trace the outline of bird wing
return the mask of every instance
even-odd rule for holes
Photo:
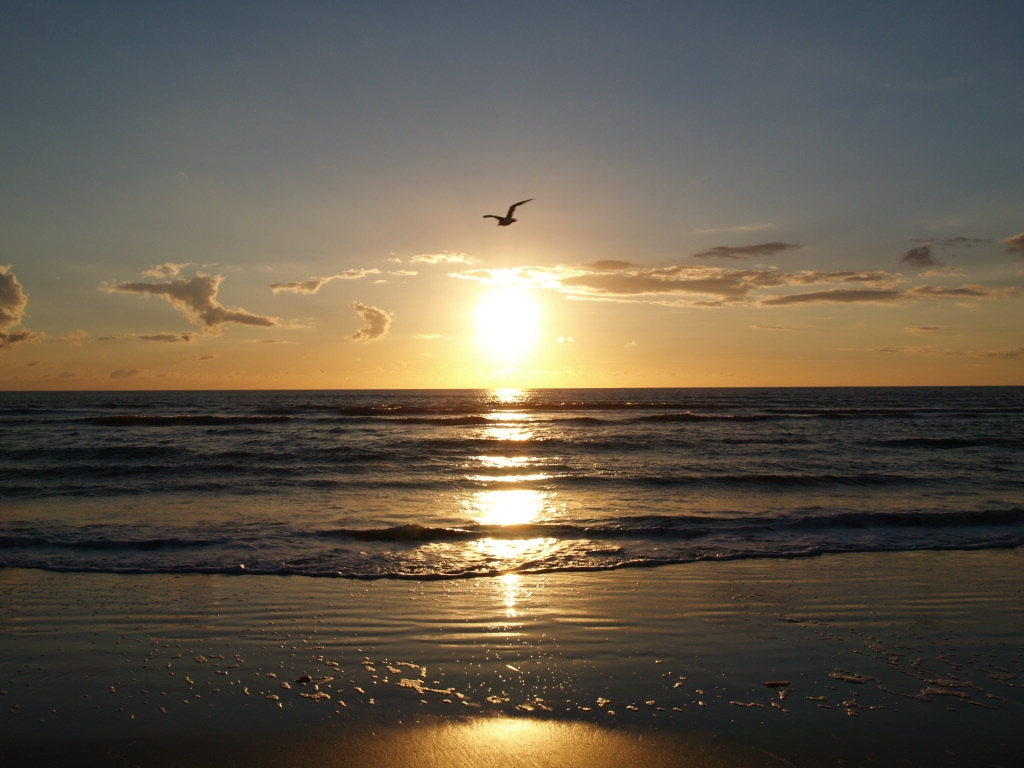
[[[490,214],[486,214],[488,215],[483,215],[483,218],[495,218],[500,220],[502,217],[496,215]]]
[[[519,206],[534,200],[534,198],[529,198],[531,199],[524,200],[516,203],[510,206],[509,211],[508,209],[507,217],[512,217],[513,214],[516,208]]]

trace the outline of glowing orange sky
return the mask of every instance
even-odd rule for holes
[[[5,13],[0,48],[11,82],[0,111],[8,138],[0,149],[0,389],[65,389],[1024,384],[1024,180],[1019,173],[1024,57],[1016,37],[1024,10],[1009,3],[984,15],[962,4],[920,1],[894,7],[834,9],[811,4],[788,15],[759,3],[671,4],[643,9],[598,2],[466,10],[458,3],[355,8],[259,3],[232,10],[185,3],[175,9],[145,3],[115,10],[68,3],[57,14],[30,5]],[[480,311],[485,296],[510,287],[531,298],[537,312],[528,344],[519,328],[534,310]],[[507,228],[482,217],[530,197]]]

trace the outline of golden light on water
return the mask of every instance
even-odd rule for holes
[[[520,577],[516,574],[509,573],[502,576],[501,581],[503,589],[503,601],[506,611],[506,618],[514,618],[518,616],[517,605],[517,598],[519,597],[520,581]]]
[[[548,493],[531,489],[508,489],[479,491],[467,501],[467,515],[483,525],[502,526],[524,525],[541,519],[547,507]]]

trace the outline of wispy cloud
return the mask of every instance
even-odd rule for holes
[[[262,327],[274,327],[280,324],[277,318],[253,314],[241,308],[229,308],[222,305],[217,299],[219,288],[223,280],[222,276],[199,273],[191,279],[181,278],[169,282],[157,283],[132,283],[104,284],[100,289],[110,292],[134,293],[161,298],[183,312],[188,320],[213,336],[219,334],[223,326],[233,324]]]
[[[832,272],[818,271],[803,271],[795,273],[789,273],[785,275],[786,284],[801,284],[805,285],[831,283],[836,282],[854,284],[884,284],[893,282],[899,279],[899,275],[885,271],[858,272],[852,271],[836,271]]]
[[[191,265],[190,263],[184,263],[164,262],[166,263],[154,265],[142,272],[142,276],[157,278],[174,277],[180,274],[183,269]]]
[[[769,223],[763,222],[761,223],[755,223],[719,228],[709,228],[695,229],[693,233],[700,234],[719,234],[737,232],[750,232],[776,229],[776,225]]]
[[[830,289],[830,290],[778,296],[762,299],[759,303],[764,306],[778,306],[817,303],[847,303],[880,302],[887,303],[897,301],[905,296],[903,291],[890,289]]]
[[[867,351],[886,354],[919,355],[954,357],[970,357],[982,359],[1011,360],[1024,358],[1024,347],[994,350],[966,350],[948,349],[932,346],[888,346],[871,349]]]
[[[480,260],[467,254],[450,252],[443,252],[431,254],[421,254],[411,257],[411,261],[429,264],[475,264],[480,263]]]
[[[958,287],[949,287],[924,285],[905,290],[889,289],[837,289],[773,297],[762,299],[759,303],[764,306],[777,306],[820,303],[892,303],[909,300],[950,298],[955,299],[999,299],[1015,295],[1021,292],[1016,288],[989,288],[984,286],[970,285]]]
[[[111,372],[110,377],[116,379],[126,379],[133,378],[142,372],[138,369],[132,368],[134,369],[119,369]]]
[[[937,332],[941,330],[941,326],[911,326],[906,329],[914,334],[928,334]]]
[[[930,245],[926,244],[909,249],[902,258],[901,262],[916,268],[934,267],[939,263],[934,256]]]
[[[364,321],[365,325],[347,338],[351,340],[364,341],[372,341],[383,337],[388,331],[391,320],[391,315],[381,309],[363,304],[357,301],[353,305],[358,316]]]
[[[622,271],[639,268],[639,266],[627,261],[611,260],[601,260],[599,261],[583,265],[585,268],[597,271]]]
[[[799,249],[802,245],[780,242],[770,242],[743,246],[717,246],[693,255],[698,258],[722,258],[733,259],[763,257],[772,257],[785,251]]]
[[[1024,257],[1024,233],[1022,233],[1005,239],[1001,241],[1006,247],[1006,252],[1015,253]]]
[[[67,334],[65,336],[52,338],[52,341],[58,343],[66,343],[75,346],[80,346],[82,342],[87,338],[88,332],[82,329],[78,329]]]
[[[751,301],[765,307],[822,303],[893,303],[903,301],[935,299],[1002,299],[1020,294],[1022,289],[1015,287],[995,288],[979,285],[944,286],[924,285],[908,288],[901,286],[906,281],[900,274],[886,271],[813,271],[785,272],[775,267],[739,269],[698,265],[677,265],[653,268],[620,268],[621,263],[614,263],[615,269],[594,269],[599,263],[585,266],[527,267],[494,270],[478,269],[452,273],[453,277],[488,284],[515,285],[557,291],[575,298],[609,301],[650,301],[678,306],[715,307]],[[822,290],[782,295],[780,290],[792,286],[831,285]]]
[[[133,333],[123,335],[98,337],[96,341],[105,342],[137,341],[144,342],[171,343],[192,343],[196,335],[192,333],[186,332],[184,333],[137,334]]]
[[[274,294],[282,292],[289,292],[311,294],[317,293],[323,285],[334,280],[350,280],[359,279],[372,274],[381,274],[379,269],[351,269],[344,272],[329,276],[313,277],[301,282],[271,283],[270,287]]]

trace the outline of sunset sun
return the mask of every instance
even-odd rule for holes
[[[475,320],[478,342],[482,348],[495,358],[506,360],[518,359],[531,350],[537,339],[541,317],[540,308],[531,294],[524,290],[512,287],[502,287],[494,290],[484,296],[477,307]]]

